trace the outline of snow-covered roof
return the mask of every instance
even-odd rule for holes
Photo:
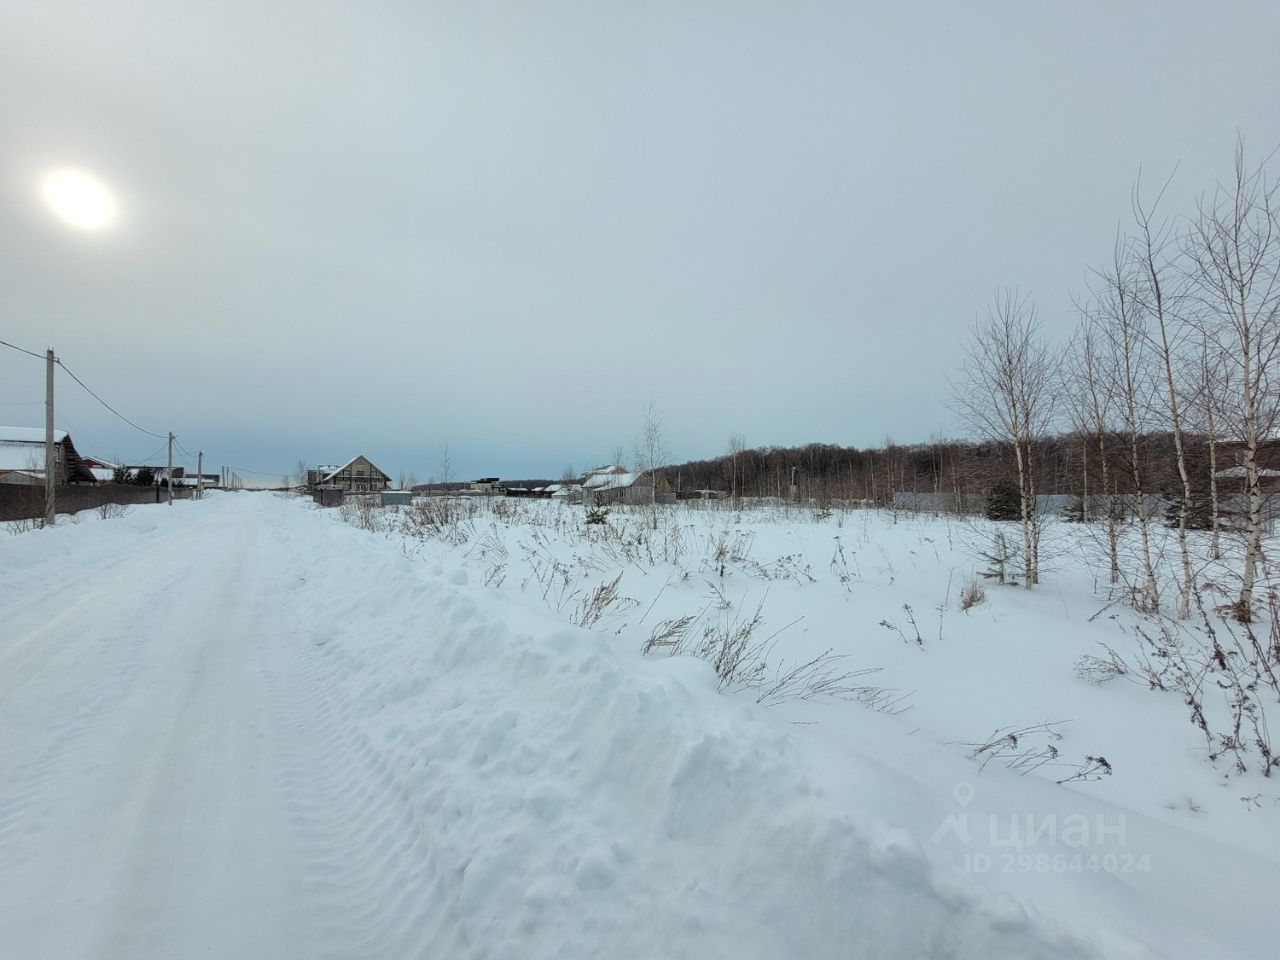
[[[101,482],[108,482],[112,480],[114,476],[114,470],[108,468],[93,467],[89,468],[95,479]]]
[[[593,490],[623,488],[632,486],[639,478],[640,474],[628,473],[594,473],[588,476],[583,485],[584,488]]]
[[[328,472],[322,474],[320,482],[323,483],[333,479],[334,476],[352,465],[355,461],[363,458],[368,462],[372,470],[376,471],[381,476],[389,480],[390,478],[365,457],[362,455],[357,455],[338,467],[324,467],[318,469]]]
[[[45,432],[44,428],[0,426],[0,443],[37,443],[43,445],[45,441]],[[60,442],[67,437],[66,431],[55,430],[53,434],[54,442]]]
[[[0,470],[31,470],[43,472],[45,464],[45,452],[43,438],[38,445],[23,442],[13,443],[0,440]]]
[[[28,470],[11,470],[0,467],[0,477],[7,483],[21,483],[27,481],[32,481],[43,483],[44,479],[44,474],[43,470],[36,471]]]

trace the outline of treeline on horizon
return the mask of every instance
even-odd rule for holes
[[[664,466],[662,471],[676,491],[716,490],[732,497],[791,497],[793,481],[797,499],[824,501],[869,501],[879,506],[891,506],[895,492],[926,493],[942,496],[941,506],[951,497],[957,509],[966,509],[999,482],[1017,478],[1012,446],[1000,442],[945,439],[868,448],[817,442],[793,446],[762,446]],[[1075,432],[1041,438],[1033,466],[1038,492],[1051,495],[1096,496],[1102,492],[1102,468],[1096,434]],[[1138,440],[1144,490],[1176,496],[1180,480],[1173,434],[1167,431],[1144,434]],[[1208,437],[1184,435],[1184,453],[1195,489],[1208,495],[1213,461],[1220,471],[1234,462],[1219,439],[1217,457],[1211,458]],[[1127,436],[1117,432],[1106,444],[1108,488],[1120,497],[1136,493]],[[471,485],[469,481],[417,483],[413,489],[422,492],[464,491]],[[503,487],[537,487],[565,480],[535,479],[502,480]]]
[[[865,448],[818,443],[787,447],[765,446],[669,466],[665,470],[672,485],[682,491],[709,489],[746,497],[790,497],[793,479],[797,498],[821,500],[866,500],[882,506],[890,505],[896,492],[927,493],[954,498],[957,507],[986,494],[997,482],[1015,479],[1014,457],[1011,444],[951,439]],[[1092,497],[1101,492],[1102,469],[1096,435],[1076,432],[1041,438],[1033,465],[1038,493]],[[1181,484],[1172,432],[1155,432],[1139,437],[1140,473],[1146,491],[1174,490]],[[1135,493],[1127,438],[1117,433],[1106,447],[1108,485],[1118,496]],[[1194,485],[1208,489],[1211,477],[1209,438],[1183,436],[1184,450]],[[1231,465],[1219,450],[1217,469]]]

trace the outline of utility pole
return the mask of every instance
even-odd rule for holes
[[[56,464],[54,434],[54,390],[55,358],[53,348],[48,348],[46,354],[46,407],[44,472],[45,476],[45,525],[51,526],[55,525],[56,507],[55,495],[56,473]]]
[[[197,461],[197,476],[196,499],[203,499],[203,483],[204,483],[202,462],[203,464],[203,455],[202,450],[198,450]]]
[[[167,481],[166,486],[168,495],[167,502],[171,507],[173,500],[172,486],[173,480],[173,444],[174,436],[171,430],[168,434],[168,458]]]

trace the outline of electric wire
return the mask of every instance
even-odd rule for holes
[[[78,384],[105,408],[121,420],[143,433],[156,438],[168,440],[168,437],[145,429],[121,414],[111,406],[89,387],[68,368],[61,358],[57,358],[55,362]]]
[[[41,360],[47,360],[46,356],[15,345],[4,340],[0,340],[0,344]]]

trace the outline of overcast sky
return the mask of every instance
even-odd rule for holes
[[[364,453],[394,477],[404,468],[427,480],[448,441],[457,474],[558,477],[632,445],[650,399],[663,414],[673,460],[719,454],[734,431],[754,446],[822,441],[864,446],[960,433],[945,396],[966,329],[999,284],[1032,291],[1049,333],[1066,334],[1075,323],[1070,299],[1108,250],[1140,163],[1154,180],[1180,166],[1166,208],[1177,213],[1228,170],[1237,129],[1256,157],[1280,144],[1280,3],[1257,2],[953,3],[426,1],[0,2],[0,339],[59,352],[71,369],[127,416],[223,464],[275,474]],[[112,229],[80,232],[53,218],[37,193],[41,173],[65,165],[93,172],[114,190],[121,209]],[[65,377],[59,381],[59,420],[84,452],[140,460],[159,444],[115,420]],[[0,424],[41,425],[44,370],[36,360],[0,348]]]

